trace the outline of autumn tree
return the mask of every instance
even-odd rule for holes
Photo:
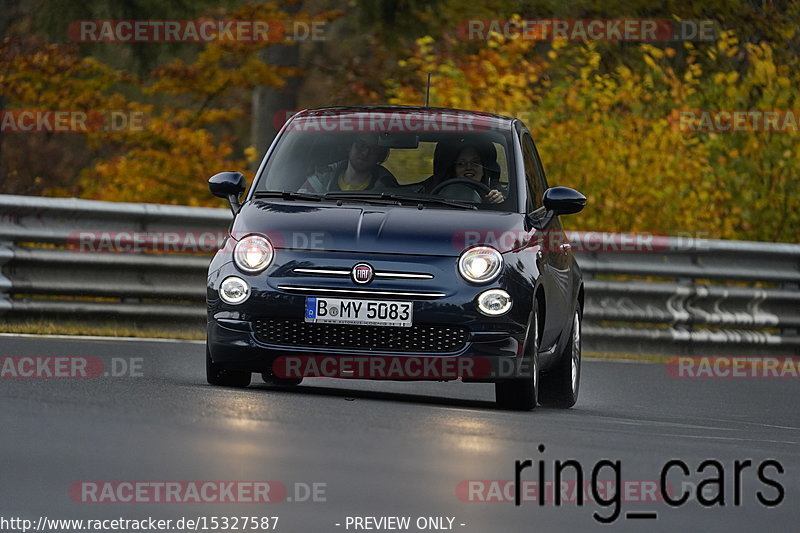
[[[745,43],[736,30],[721,28],[715,40],[705,43],[626,44],[624,53],[608,60],[611,43],[522,40],[495,33],[483,42],[467,42],[452,34],[418,38],[410,56],[398,62],[398,73],[385,83],[390,104],[417,104],[428,72],[433,74],[432,102],[438,106],[474,109],[521,117],[533,128],[552,185],[571,185],[585,192],[591,201],[579,221],[582,229],[617,231],[656,231],[674,234],[691,232],[701,236],[761,240],[797,241],[800,230],[800,199],[795,192],[800,184],[800,139],[796,130],[721,133],[681,131],[674,122],[675,110],[797,110],[800,106],[800,63],[797,56],[784,50],[797,48],[799,14],[795,3],[774,19],[768,34],[781,37],[780,46],[748,33]]]
[[[198,53],[189,59],[175,57],[142,77],[111,67],[91,57],[82,56],[76,44],[49,44],[39,37],[7,37],[0,52],[0,91],[8,96],[8,109],[54,109],[85,110],[100,113],[111,110],[143,113],[146,117],[146,127],[61,134],[55,145],[63,147],[72,142],[80,145],[76,151],[84,155],[79,164],[70,166],[69,175],[54,179],[57,169],[16,164],[12,155],[20,151],[4,151],[3,156],[12,167],[6,175],[7,191],[17,184],[35,183],[39,189],[21,189],[27,193],[42,191],[57,195],[70,195],[119,201],[154,202],[194,205],[217,205],[217,200],[209,196],[205,181],[210,173],[226,169],[245,169],[258,150],[241,141],[248,139],[251,92],[255,86],[282,87],[287,77],[299,75],[298,69],[265,63],[261,58],[260,51],[277,43],[286,44],[279,39],[245,41],[212,41],[202,45]],[[280,21],[288,17],[278,2],[244,4],[230,11],[218,10],[212,13],[218,19]],[[27,151],[30,155],[52,163],[52,158],[42,158],[42,152],[29,145]],[[55,133],[22,134],[18,137],[27,140],[39,136],[50,139]],[[291,19],[311,21],[311,15],[296,11]],[[312,18],[327,20],[336,16],[336,12],[324,12]]]

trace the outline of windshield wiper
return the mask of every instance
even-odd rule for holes
[[[378,193],[360,192],[330,192],[323,195],[319,194],[272,190],[267,191],[257,191],[253,194],[253,198],[281,198],[285,200],[305,200],[320,201],[324,200],[361,201],[389,205],[400,205],[411,202],[418,204],[433,204],[474,210],[478,208],[474,204],[434,197],[415,196],[382,192]]]
[[[400,201],[392,195],[385,193],[346,192],[331,192],[324,195],[324,199],[345,201],[348,200],[352,200],[370,202],[386,205],[401,205]]]
[[[445,205],[447,206],[473,210],[477,210],[478,206],[472,203],[433,197],[421,197],[405,196],[402,198],[412,201],[431,204],[441,205]]]
[[[430,204],[443,205],[465,209],[477,209],[477,206],[473,204],[433,197],[425,197],[383,192],[379,193],[336,193],[326,193],[324,198],[342,200],[351,199],[369,201],[391,202],[398,206],[404,202],[412,202],[418,204]]]
[[[385,193],[381,193],[382,197],[389,199],[397,200],[401,202],[412,202],[418,204],[431,204],[448,206],[474,210],[478,209],[476,205],[466,202],[462,202],[455,200],[450,200],[442,198],[429,196],[417,196],[401,194]]]
[[[284,191],[272,190],[266,191],[256,191],[253,195],[254,198],[281,198],[285,200],[309,200],[320,201],[324,199],[324,196],[318,194]]]

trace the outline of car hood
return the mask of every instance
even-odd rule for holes
[[[339,206],[334,203],[318,205],[290,202],[256,200],[245,204],[237,216],[230,233],[237,240],[250,233],[266,234],[276,248],[353,252],[448,256],[458,256],[467,247],[478,244],[490,244],[502,252],[514,249],[525,234],[523,228],[524,218],[521,214],[489,211],[406,207],[388,207],[364,204],[346,204]]]

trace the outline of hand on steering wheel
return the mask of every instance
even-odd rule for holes
[[[504,195],[500,191],[496,189],[492,189],[485,197],[485,198],[488,203],[495,204],[503,202],[505,199]]]

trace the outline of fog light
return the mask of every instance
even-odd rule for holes
[[[232,276],[227,278],[220,284],[220,296],[223,301],[230,304],[238,304],[244,301],[249,297],[250,289],[247,283],[239,277]]]
[[[478,298],[478,309],[484,314],[490,316],[499,316],[505,314],[511,309],[512,303],[511,297],[506,291],[498,289],[491,289],[480,294]]]

